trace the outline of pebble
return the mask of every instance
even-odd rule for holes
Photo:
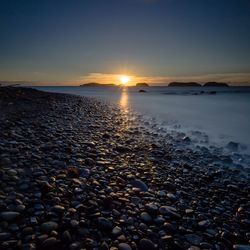
[[[44,248],[50,248],[54,247],[58,244],[58,240],[54,237],[51,237],[43,241],[42,246]]]
[[[120,236],[118,235],[122,234],[122,229],[120,227],[116,226],[117,227],[114,227],[112,231],[112,235],[116,236]]]
[[[199,236],[194,234],[189,234],[185,235],[185,237],[189,243],[190,243],[197,246],[202,242],[202,237]]]
[[[135,180],[131,180],[130,183],[133,187],[140,189],[142,192],[146,192],[148,191],[148,187],[143,181],[138,179],[133,179]]]
[[[238,250],[250,250],[250,245],[241,245],[237,244],[233,246],[233,249]]]
[[[7,211],[5,212],[1,212],[0,215],[1,218],[6,221],[12,221],[16,219],[16,218],[20,216],[20,213],[19,212]]]
[[[142,212],[140,216],[140,217],[142,220],[143,221],[147,223],[151,222],[152,221],[152,217],[146,212]]]
[[[47,233],[49,233],[54,230],[56,230],[58,228],[58,224],[56,222],[50,221],[48,222],[46,222],[41,225],[41,230]]]
[[[139,245],[139,249],[142,250],[152,250],[156,249],[156,246],[155,245],[151,240],[143,238],[143,239],[140,240]]]
[[[100,229],[105,231],[106,230],[112,230],[112,222],[107,219],[103,217],[99,217],[98,220],[98,226]]]
[[[132,250],[132,248],[130,247],[131,246],[126,243],[121,243],[118,245],[118,249],[121,250]]]

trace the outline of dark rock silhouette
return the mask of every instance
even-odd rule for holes
[[[228,87],[230,86],[226,83],[218,82],[207,82],[202,86],[207,87]]]
[[[170,87],[197,87],[202,86],[202,85],[196,82],[171,82],[167,85]]]
[[[140,89],[138,92],[142,93],[146,93],[148,91],[142,90],[144,89]]]
[[[138,83],[137,82],[136,87],[149,87],[149,84],[148,84],[144,82],[140,83]]]
[[[118,85],[112,84],[114,83],[104,84],[94,82],[90,82],[90,83],[81,84],[80,87],[114,87]]]
[[[239,145],[239,143],[231,141],[227,144],[226,148],[227,147],[229,150],[234,151],[238,151]]]

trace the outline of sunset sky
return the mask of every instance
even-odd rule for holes
[[[131,77],[130,85],[139,82],[146,82],[157,85],[167,83],[171,81],[225,81],[237,84],[245,84],[250,83],[250,0],[70,0],[2,0],[0,8],[0,82],[12,82],[19,81],[33,85],[76,85],[87,82],[118,83],[120,74],[125,74]]]

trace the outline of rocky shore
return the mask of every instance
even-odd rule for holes
[[[242,175],[240,169],[227,167],[231,160],[230,155],[216,154],[204,149],[194,150],[184,146],[189,143],[187,138],[162,137],[156,132],[152,131],[121,109],[94,99],[63,94],[53,94],[25,88],[0,87],[0,249],[83,249],[124,250],[137,249],[142,250],[165,249],[213,249],[217,250],[230,249],[244,250],[250,248],[250,209],[249,194],[250,188],[248,175]]]

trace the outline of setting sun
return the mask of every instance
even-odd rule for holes
[[[125,84],[129,82],[130,78],[126,75],[122,75],[120,78],[121,83],[125,85]]]

